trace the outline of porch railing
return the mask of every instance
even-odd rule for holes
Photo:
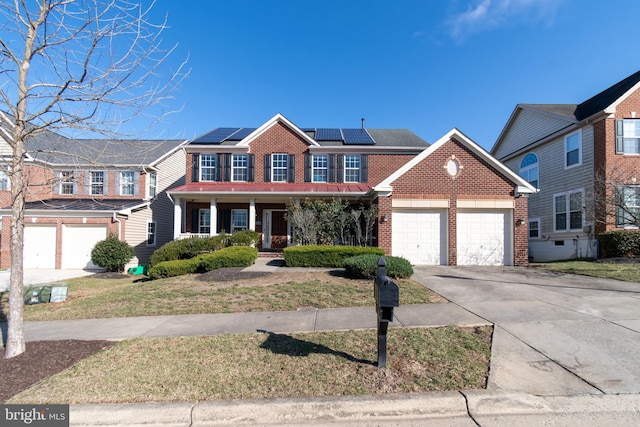
[[[192,238],[207,238],[212,237],[210,234],[206,233],[182,233],[178,235],[177,240],[187,239]]]

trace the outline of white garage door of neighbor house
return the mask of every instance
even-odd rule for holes
[[[62,236],[62,263],[61,267],[64,269],[99,269],[91,261],[91,251],[97,242],[106,239],[107,235],[107,229],[106,225],[102,226],[92,225],[64,225]]]
[[[484,265],[488,266],[507,265],[512,265],[511,215],[511,211],[497,210],[484,210],[480,211],[458,211],[457,216],[457,265]]]
[[[25,224],[24,233],[24,255],[23,268],[28,269],[55,269],[56,257],[56,225],[50,225],[46,226],[42,225],[29,225]]]
[[[407,259],[414,265],[447,265],[447,219],[446,210],[423,210],[407,209],[405,210],[394,210],[392,216],[392,252],[394,256],[401,256]]]

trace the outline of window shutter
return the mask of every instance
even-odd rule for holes
[[[121,177],[121,171],[116,171],[114,172],[115,176],[115,180],[114,178],[115,184],[115,194],[118,195],[122,195],[122,190],[120,185]]]
[[[59,171],[55,171],[54,173],[54,177],[53,194],[60,194],[61,178],[61,172]]]
[[[265,154],[264,157],[264,182],[270,182],[271,180],[271,155],[269,154]]]
[[[367,183],[368,179],[368,155],[365,154],[360,156],[360,165],[361,169],[360,174],[360,182],[365,183]]]
[[[109,193],[109,177],[110,173],[108,171],[104,171],[103,174],[104,178],[103,191],[102,195],[108,195]],[[119,174],[116,172],[114,172],[115,175]]]
[[[199,154],[192,154],[192,182],[199,182],[199,164],[200,160],[199,158]]]
[[[312,172],[311,167],[312,169],[312,155],[310,154],[305,154],[304,159],[304,170],[305,172],[304,177],[304,181],[306,182],[310,182],[312,181],[311,176]]]
[[[76,170],[74,170],[73,173],[73,193],[74,195],[78,194],[78,185],[80,177],[80,171]]]
[[[291,154],[288,157],[288,161],[287,182],[292,183],[296,182],[295,181],[295,155]]]
[[[139,190],[139,178],[140,174],[134,172],[134,195],[138,195],[140,191]]]
[[[330,182],[334,182],[336,181],[335,176],[335,155],[328,155],[328,177],[327,181]]]
[[[232,159],[232,155],[229,153],[225,154],[224,155],[224,181],[231,181],[231,173]]]
[[[89,171],[84,171],[84,194],[86,195],[90,195],[91,193],[91,172]]]
[[[620,154],[624,153],[624,134],[623,125],[624,121],[622,120],[617,120],[615,121],[616,133],[616,154]]]
[[[343,183],[344,181],[344,155],[338,155],[337,158],[338,162],[337,175],[337,182],[339,183]]]
[[[222,181],[222,163],[223,155],[221,154],[216,154],[216,158],[215,163],[216,161],[215,168],[215,181],[219,181],[218,182]]]
[[[192,209],[191,212],[191,233],[199,233],[199,213],[198,209]]]
[[[248,182],[254,182],[255,178],[254,177],[254,169],[255,159],[254,161],[255,156],[252,154],[248,154],[247,162],[248,172],[248,176],[247,178]]]

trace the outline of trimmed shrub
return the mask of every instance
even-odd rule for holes
[[[127,242],[119,240],[120,239],[111,233],[107,239],[97,242],[91,253],[91,259],[92,263],[100,267],[105,268],[109,271],[114,272],[123,272],[125,266],[133,257],[135,253],[133,248]]]
[[[155,280],[156,279],[171,277],[195,273],[198,269],[200,265],[200,259],[196,258],[190,258],[192,259],[178,260],[173,260],[161,262],[148,269],[147,276],[151,279]]]
[[[363,254],[385,255],[382,248],[372,247],[348,246],[313,245],[300,246],[288,247],[283,250],[283,255],[286,267],[343,267],[343,260],[347,258]]]
[[[256,246],[258,241],[259,235],[256,231],[247,229],[243,230],[237,231],[231,235],[229,240],[229,244],[233,246],[239,245],[240,246]]]
[[[352,277],[359,278],[372,279],[376,277],[377,273],[379,256],[371,254],[365,254],[345,259],[343,264],[348,275]],[[387,276],[395,278],[408,278],[412,276],[414,272],[412,267],[409,261],[402,257],[384,256],[386,263]]]
[[[640,231],[626,230],[602,232],[598,237],[601,252],[604,257],[640,257]]]
[[[159,248],[151,255],[149,265],[153,266],[166,261],[188,259],[192,258],[205,252],[211,252],[225,247],[229,245],[230,235],[224,233],[208,238],[191,238],[171,241]]]
[[[258,252],[257,248],[254,248],[246,246],[233,246],[222,249],[210,254],[204,254],[198,257],[200,261],[198,269],[198,272],[205,272],[221,268],[232,267],[247,267],[252,265],[256,260]]]

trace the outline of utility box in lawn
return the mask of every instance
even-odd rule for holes
[[[393,311],[394,307],[399,307],[399,290],[398,285],[389,278],[386,273],[386,262],[383,256],[378,259],[378,266],[377,275],[374,281],[374,295],[376,303],[378,340],[378,368],[386,368],[387,336],[388,324],[393,321]]]

